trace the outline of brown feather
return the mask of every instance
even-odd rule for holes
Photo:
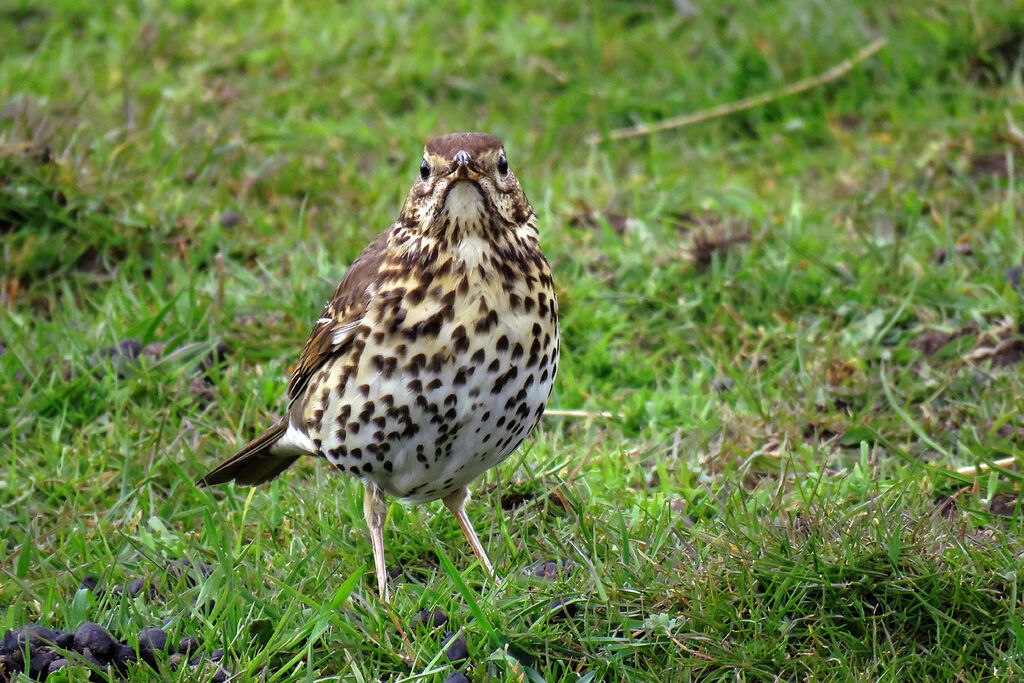
[[[489,134],[468,132],[470,133],[453,133],[437,137],[429,141],[425,147],[426,153],[447,159],[451,159],[457,151],[465,151],[475,158],[486,152],[502,150],[503,146],[500,139]]]
[[[298,360],[287,388],[288,399],[295,399],[302,393],[311,378],[327,359],[341,351],[348,339],[336,340],[335,333],[346,326],[358,324],[365,312],[372,293],[368,288],[375,280],[384,258],[390,228],[377,236],[359,255],[353,262],[322,312],[321,317],[314,327]]]
[[[198,480],[196,484],[201,487],[215,485],[233,481],[242,486],[254,486],[272,480],[293,463],[299,456],[295,455],[279,456],[271,454],[270,449],[285,432],[288,424],[284,419],[278,422],[251,441],[235,454]]]

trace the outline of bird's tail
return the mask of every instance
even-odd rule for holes
[[[204,487],[234,481],[241,486],[254,486],[272,480],[291,465],[300,456],[296,454],[276,455],[270,451],[286,432],[288,421],[286,416],[258,436],[225,461],[196,481],[197,486]]]

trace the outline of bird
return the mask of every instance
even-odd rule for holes
[[[396,221],[369,243],[351,264],[314,326],[287,384],[288,410],[276,422],[196,482],[201,487],[231,482],[251,487],[273,480],[303,455],[323,458],[338,470],[362,480],[364,514],[370,537],[380,598],[390,603],[383,536],[389,495],[408,505],[440,500],[452,512],[476,556],[492,578],[495,572],[466,512],[470,483],[513,453],[539,423],[551,394],[560,357],[558,303],[551,269],[540,247],[536,215],[509,164],[501,139],[487,133],[465,132],[445,134],[427,141],[416,177]]]

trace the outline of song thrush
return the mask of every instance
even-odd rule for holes
[[[382,529],[386,517],[385,493],[415,504],[441,499],[454,514],[476,555],[493,577],[492,566],[466,514],[467,484],[511,454],[541,420],[560,358],[557,304],[550,268],[539,247],[536,216],[509,165],[500,139],[481,133],[455,133],[432,139],[426,146],[418,175],[396,222],[378,236],[357,256],[316,322],[286,389],[291,404],[285,416],[196,483],[202,486],[234,481],[248,487],[273,479],[302,455],[320,456],[364,482],[364,511],[370,534],[380,595],[388,601]]]

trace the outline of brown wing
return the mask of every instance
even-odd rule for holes
[[[294,399],[302,393],[310,379],[329,358],[340,351],[352,337],[361,322],[373,292],[373,285],[383,259],[388,237],[391,231],[390,227],[376,237],[359,255],[352,263],[315,325],[294,370],[287,388],[288,399]]]

